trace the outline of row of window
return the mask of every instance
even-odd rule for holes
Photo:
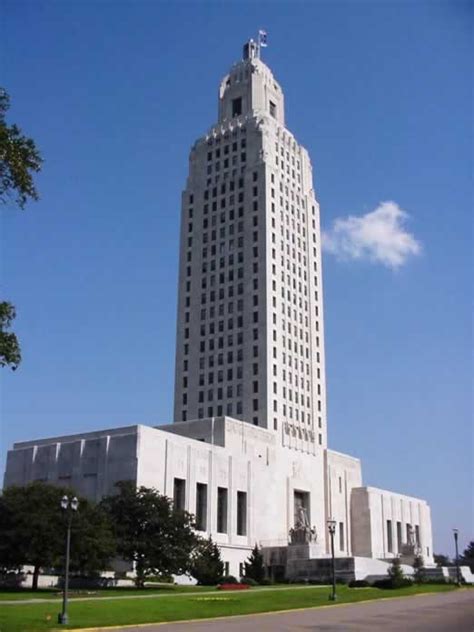
[[[222,169],[225,170],[230,168],[230,166],[235,167],[238,163],[238,155],[234,155],[230,158],[226,158],[222,161]],[[209,163],[206,170],[207,174],[211,175],[213,171],[219,172],[221,167],[221,163],[218,161],[213,164]],[[240,152],[240,164],[245,164],[246,160],[246,152]]]
[[[233,402],[228,402],[226,405],[220,404],[215,408],[212,406],[207,407],[207,419],[215,416],[219,417],[225,415],[230,417],[241,416],[243,413],[243,405],[242,401],[237,401],[234,406]],[[204,408],[198,408],[198,419],[203,419],[205,416],[204,412]],[[183,409],[182,414],[182,418],[185,422],[187,418],[187,411]],[[254,425],[258,425],[258,418],[253,418]]]
[[[280,154],[282,160],[284,160],[286,155],[286,161],[290,163],[290,154],[288,150],[285,151],[285,148],[277,143],[276,141],[275,145],[276,155]],[[296,160],[294,154],[292,154],[291,157],[291,165],[296,167],[299,171],[300,167],[300,162],[297,158]]]
[[[291,166],[290,163],[290,155],[288,151],[285,152],[284,148],[280,146],[280,155],[278,155],[278,151],[279,147],[277,142],[276,146],[275,165],[281,167],[282,174],[285,174],[295,180],[296,176],[296,182],[301,183],[300,166],[299,160],[296,161],[296,174],[295,171],[295,158],[293,154],[291,157]],[[284,161],[286,156],[286,162]]]
[[[208,485],[203,483],[196,483],[196,500],[195,513],[196,529],[200,531],[211,531],[207,524],[208,504]],[[228,533],[228,489],[223,487],[217,487],[217,518],[216,531],[219,533]],[[247,493],[243,491],[237,491],[236,500],[237,500],[236,531],[237,535],[247,535]],[[175,510],[184,511],[186,507],[186,479],[174,478],[173,503]]]
[[[295,406],[290,405],[284,402],[281,406],[281,413],[283,418],[298,422],[305,424],[311,425],[311,418],[310,413],[304,410],[300,410]],[[278,414],[278,404],[277,400],[273,400],[273,412]],[[321,412],[321,401],[319,400],[317,401],[318,407],[318,412]]]
[[[414,543],[417,547],[421,547],[420,532],[419,525],[415,525],[415,529],[413,534],[413,529],[411,524],[407,523],[406,526],[406,537],[405,542],[410,544],[410,540],[414,539]],[[387,551],[392,554],[393,551],[393,533],[392,520],[386,520],[387,540]],[[403,544],[402,535],[402,523],[397,520],[396,525],[397,553],[400,553]]]
[[[213,199],[218,197],[218,195],[225,195],[227,191],[232,192],[236,190],[236,185],[239,190],[244,188],[244,177],[240,177],[236,180],[229,180],[227,188],[227,183],[222,183],[220,187],[215,186],[211,188],[206,188],[203,193],[203,198],[204,202],[208,202],[211,197]],[[258,178],[258,173],[253,171],[253,181],[256,182]],[[192,202],[190,196],[190,204],[194,204],[194,197],[192,197]]]
[[[235,209],[233,208],[235,204],[235,199],[232,194],[229,199],[229,209],[225,206],[226,199],[222,198],[219,210],[220,210],[219,217],[220,223],[228,226],[235,220]],[[207,209],[208,205],[204,205],[203,214],[202,226],[204,230],[208,229],[210,224],[211,228],[217,226],[217,202],[212,202],[212,213],[209,224],[208,210]],[[255,200],[252,205],[252,212],[258,212],[258,206]],[[242,218],[244,214],[244,210],[241,206],[238,210],[238,217]],[[239,221],[237,232],[243,232],[243,223]],[[253,226],[258,226],[258,216],[253,216]],[[188,231],[192,231],[192,223],[190,217],[188,227]],[[237,200],[239,203],[243,203],[243,197]],[[226,215],[226,210],[228,210],[228,215]]]
[[[220,388],[216,390],[209,390],[207,393],[203,391],[199,391],[199,404],[208,403],[207,417],[220,416],[225,415],[230,416],[243,414],[243,405],[241,400],[237,401],[228,401],[229,398],[224,396],[224,389]],[[309,412],[291,405],[283,403],[281,407],[282,417],[312,427],[312,419]],[[250,407],[254,414],[258,413],[260,409],[258,399],[252,399],[252,403]],[[198,419],[204,418],[204,408],[198,408]],[[187,394],[184,392],[182,406],[186,407],[188,403]],[[278,403],[274,399],[273,406],[273,412],[278,413]],[[215,409],[213,405],[214,395],[216,395],[216,399],[221,400]],[[186,421],[187,415],[187,409],[183,408],[182,415],[182,419]],[[317,400],[318,412],[321,412],[321,401]],[[233,393],[231,386],[227,386],[227,391]],[[254,423],[258,423],[256,418],[254,418]]]
[[[216,357],[217,365],[222,366],[226,361],[226,364],[232,364],[234,361],[239,362],[243,362],[244,358],[244,352],[243,348],[239,346],[235,352],[229,348],[226,353],[222,352],[217,354]],[[202,354],[206,352],[206,347],[209,352],[214,352],[216,348],[220,350],[224,350],[224,337],[218,339],[217,346],[214,338],[212,338],[207,341],[207,346],[205,340],[200,341],[199,348],[199,352]],[[258,344],[252,346],[252,358],[258,358],[259,354]],[[183,354],[186,358],[189,354],[190,350],[188,342],[183,344]],[[227,343],[226,347],[232,347],[233,345],[234,338],[229,336],[225,342]],[[243,345],[243,337],[238,334],[235,339],[238,345]],[[214,355],[209,355],[209,366],[213,366],[213,361]]]
[[[206,374],[200,372],[198,382],[199,386],[202,386],[214,384],[214,376],[216,379],[216,383],[220,384],[224,382],[224,376],[226,380],[226,383],[232,381],[235,375],[236,380],[242,379],[242,366],[237,366],[235,372],[233,367],[228,367],[225,371],[221,369],[215,372],[211,370],[207,375],[207,381],[206,378]],[[183,388],[188,388],[188,377],[183,375]],[[253,375],[258,375],[258,365],[253,363]],[[236,390],[238,396],[242,394],[241,385],[238,385]]]
[[[238,141],[235,141],[231,144],[225,144],[222,148],[222,155],[227,155],[231,152],[237,152],[239,148],[239,144]],[[207,160],[210,161],[214,159],[220,159],[221,155],[221,147],[217,147],[214,152],[212,151],[208,151],[207,156]],[[245,137],[240,140],[240,148],[242,149],[246,147],[246,139]]]

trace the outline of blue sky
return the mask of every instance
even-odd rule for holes
[[[310,152],[324,229],[336,244],[324,256],[326,342],[330,447],[362,458],[364,483],[427,498],[432,507],[436,551],[452,554],[452,527],[459,527],[462,547],[473,538],[472,299],[472,162],[471,101],[473,8],[468,2],[276,2],[272,3],[59,2],[5,0],[0,34],[3,83],[13,98],[9,118],[35,139],[46,160],[38,182],[42,200],[22,212],[2,208],[2,294],[18,307],[17,329],[25,359],[17,372],[3,371],[0,468],[3,472],[5,452],[14,441],[136,423],[170,422],[172,411],[180,193],[185,181],[189,147],[215,121],[219,80],[240,56],[243,41],[265,27],[270,44],[263,55],[285,91],[287,125]],[[370,215],[388,200],[407,213],[374,233]],[[403,251],[400,266],[389,265],[394,240],[408,236],[417,247]],[[336,219],[343,233],[333,232]]]

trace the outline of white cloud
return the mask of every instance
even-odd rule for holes
[[[412,234],[405,230],[404,224],[409,215],[394,202],[388,201],[381,203],[372,211],[362,216],[351,216],[336,219],[328,232],[323,232],[323,249],[342,260],[366,259],[395,269],[405,264],[410,257],[421,253],[421,245]]]

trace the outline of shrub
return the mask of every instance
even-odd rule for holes
[[[405,577],[399,578],[395,580],[389,577],[385,579],[377,580],[372,584],[374,588],[387,589],[393,589],[411,586],[413,583],[411,579]]]
[[[152,575],[147,577],[147,582],[156,583],[174,583],[174,579],[173,576],[165,573],[161,574]]]
[[[219,549],[209,536],[209,539],[200,541],[193,555],[190,570],[191,574],[197,581],[199,585],[216,585],[220,580],[224,571],[224,565],[221,558]]]
[[[405,577],[403,571],[401,567],[401,562],[399,558],[395,557],[392,561],[391,567],[388,569],[388,573],[390,582],[389,588],[399,588],[412,585],[412,580]]]
[[[363,588],[370,587],[371,585],[368,581],[364,580],[353,580],[349,582],[348,586],[351,588]]]
[[[265,571],[263,555],[257,544],[256,543],[249,558],[245,563],[245,577],[253,578],[257,583],[261,583],[265,576]]]
[[[252,578],[250,577],[245,577],[243,578],[242,578],[240,583],[245,584],[251,586],[257,586],[258,584],[259,583]]]
[[[258,583],[261,585],[272,585],[273,583],[270,579],[266,578],[264,578]]]
[[[415,582],[419,584],[425,582],[425,570],[423,557],[419,555],[415,557],[413,565],[414,571],[414,578]]]
[[[383,589],[389,589],[393,588],[392,581],[390,578],[383,578],[385,579],[380,579],[373,582],[373,587]]]
[[[223,576],[219,581],[220,584],[238,584],[239,582],[235,577],[231,575],[226,575],[228,576]]]

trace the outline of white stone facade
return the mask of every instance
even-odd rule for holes
[[[306,452],[313,451],[315,445],[326,446],[326,422],[324,341],[319,208],[313,188],[311,163],[307,152],[284,126],[284,94],[268,68],[257,56],[250,56],[234,66],[221,83],[219,94],[219,120],[207,135],[198,140],[191,150],[189,176],[182,200],[181,236],[174,420],[179,421],[226,415],[278,432],[285,444]]]
[[[422,553],[426,565],[433,562],[430,509],[425,501],[364,486],[359,459],[327,449],[324,340],[319,207],[315,197],[309,156],[284,126],[284,94],[267,66],[261,61],[255,44],[249,43],[244,60],[235,65],[219,86],[219,121],[191,150],[189,178],[182,199],[182,207],[174,423],[156,428],[140,425],[15,444],[8,454],[4,485],[22,485],[35,480],[70,486],[95,502],[114,491],[115,482],[129,480],[158,490],[195,515],[198,530],[211,535],[220,546],[227,570],[238,577],[254,543],[264,546],[268,564],[308,578],[319,561],[324,565],[330,552],[326,520],[336,520],[335,553],[343,571],[359,578],[365,573],[376,573],[386,566],[375,562],[416,551]],[[303,513],[312,534],[310,541],[287,548],[289,535]]]
[[[282,446],[276,433],[229,418],[214,418],[156,428],[140,425],[15,444],[8,454],[4,486],[21,485],[37,480],[71,487],[80,494],[97,501],[103,496],[114,492],[115,482],[127,479],[142,485],[155,488],[195,515],[199,514],[197,494],[198,485],[205,486],[206,496],[201,528],[218,542],[231,573],[238,575],[255,542],[266,548],[287,547],[289,530],[295,525],[294,506],[296,493],[306,493],[309,522],[317,534],[317,541],[311,545],[311,556],[324,559],[330,553],[325,520],[330,516],[337,520],[335,551],[337,557],[346,558],[354,556],[385,559],[392,557],[384,541],[384,520],[399,518],[403,522],[402,541],[406,545],[406,525],[411,524],[419,536],[426,563],[432,563],[432,545],[429,509],[424,501],[376,489],[362,487],[360,463],[357,459],[322,448],[308,454]],[[183,482],[183,498],[178,500],[177,480]]]

